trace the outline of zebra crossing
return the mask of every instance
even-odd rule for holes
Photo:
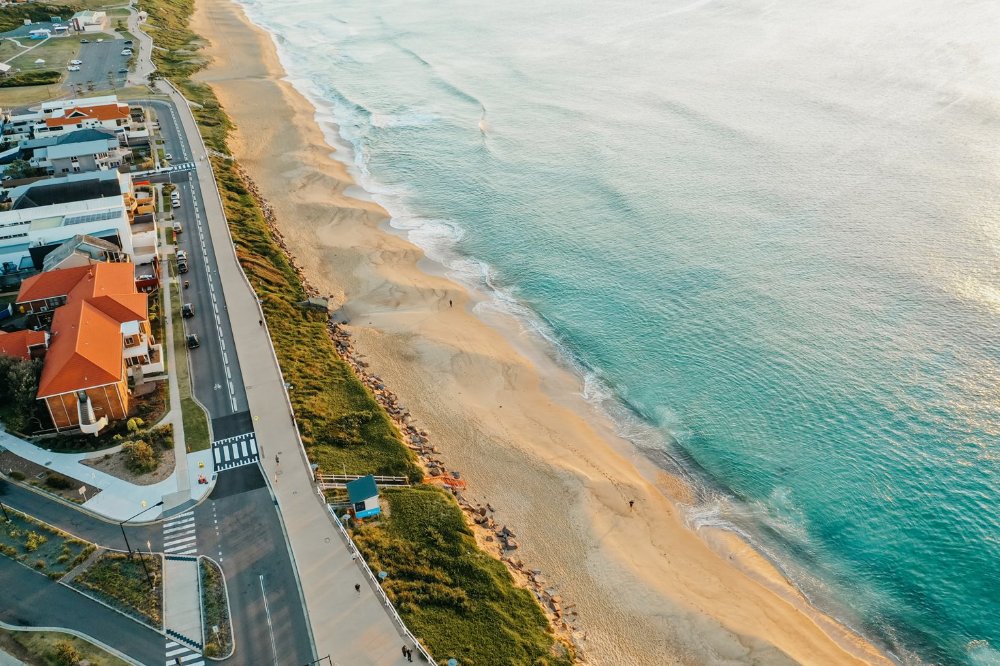
[[[202,655],[194,650],[168,638],[166,641],[166,666],[205,666],[206,663]]]
[[[189,510],[173,517],[163,523],[163,537],[164,543],[163,550],[166,555],[197,555],[197,549],[195,521],[193,511]]]
[[[251,432],[213,442],[213,453],[216,472],[254,463],[260,458],[258,448],[254,432]]]

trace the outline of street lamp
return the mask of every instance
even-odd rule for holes
[[[130,559],[132,556],[132,551],[124,528],[124,524],[153,508],[163,505],[165,501],[161,500],[161,501],[145,508],[133,516],[119,523],[129,554]],[[139,558],[151,589],[154,587],[154,584],[143,559],[140,550],[139,554]]]

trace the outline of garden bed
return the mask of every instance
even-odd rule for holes
[[[162,559],[157,555],[142,554],[142,558],[153,582],[151,589],[137,552],[131,559],[126,553],[106,552],[75,577],[71,585],[96,597],[116,609],[154,627],[162,627]]]
[[[66,664],[88,663],[92,666],[128,666],[128,663],[81,638],[71,635],[58,632],[23,630],[9,630],[0,628],[0,650],[7,653],[29,666],[62,666]]]
[[[54,579],[59,579],[76,566],[85,560],[93,550],[94,546],[20,512],[8,507],[5,514],[0,512],[0,553]]]
[[[209,558],[202,556],[199,560],[199,571],[201,586],[205,656],[216,658],[225,657],[232,653],[234,646],[227,593],[222,572],[217,563]]]
[[[83,503],[102,491],[73,477],[57,473],[44,466],[16,455],[10,451],[0,450],[0,470],[14,480],[25,483],[66,500],[76,503]],[[79,492],[82,487],[86,487],[85,496]]]

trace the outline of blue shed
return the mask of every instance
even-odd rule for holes
[[[381,514],[376,483],[372,474],[357,479],[346,484],[349,498],[355,517],[359,519]]]

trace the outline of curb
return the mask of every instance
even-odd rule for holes
[[[152,630],[161,635],[165,635],[165,631],[162,627],[158,628],[123,611],[98,598],[92,594],[85,591],[73,585],[58,580],[57,583],[100,604],[113,611],[135,622]],[[161,573],[163,568],[162,555],[155,553],[151,555],[161,558]],[[112,549],[105,549],[109,552],[116,552],[123,553],[126,551],[120,551]],[[161,579],[161,608],[162,606],[162,581]]]
[[[215,661],[223,661],[230,658],[235,652],[236,646],[235,632],[231,614],[231,606],[228,591],[228,585],[225,579],[224,571],[219,563],[209,556],[205,555],[199,555],[199,574],[198,578],[199,588],[199,604],[202,612],[203,644],[207,646],[207,633],[208,629],[204,612],[203,597],[200,568],[201,564],[200,560],[205,559],[210,561],[218,568],[223,585],[225,598],[230,635],[232,645],[230,650],[226,655],[219,657],[213,657],[202,654],[208,659]]]
[[[105,651],[123,661],[133,666],[142,666],[144,665],[112,647],[88,635],[78,631],[70,629],[58,627],[26,627],[10,625],[0,620],[0,627],[8,631],[39,632],[55,632],[67,634],[76,637],[89,643]]]

